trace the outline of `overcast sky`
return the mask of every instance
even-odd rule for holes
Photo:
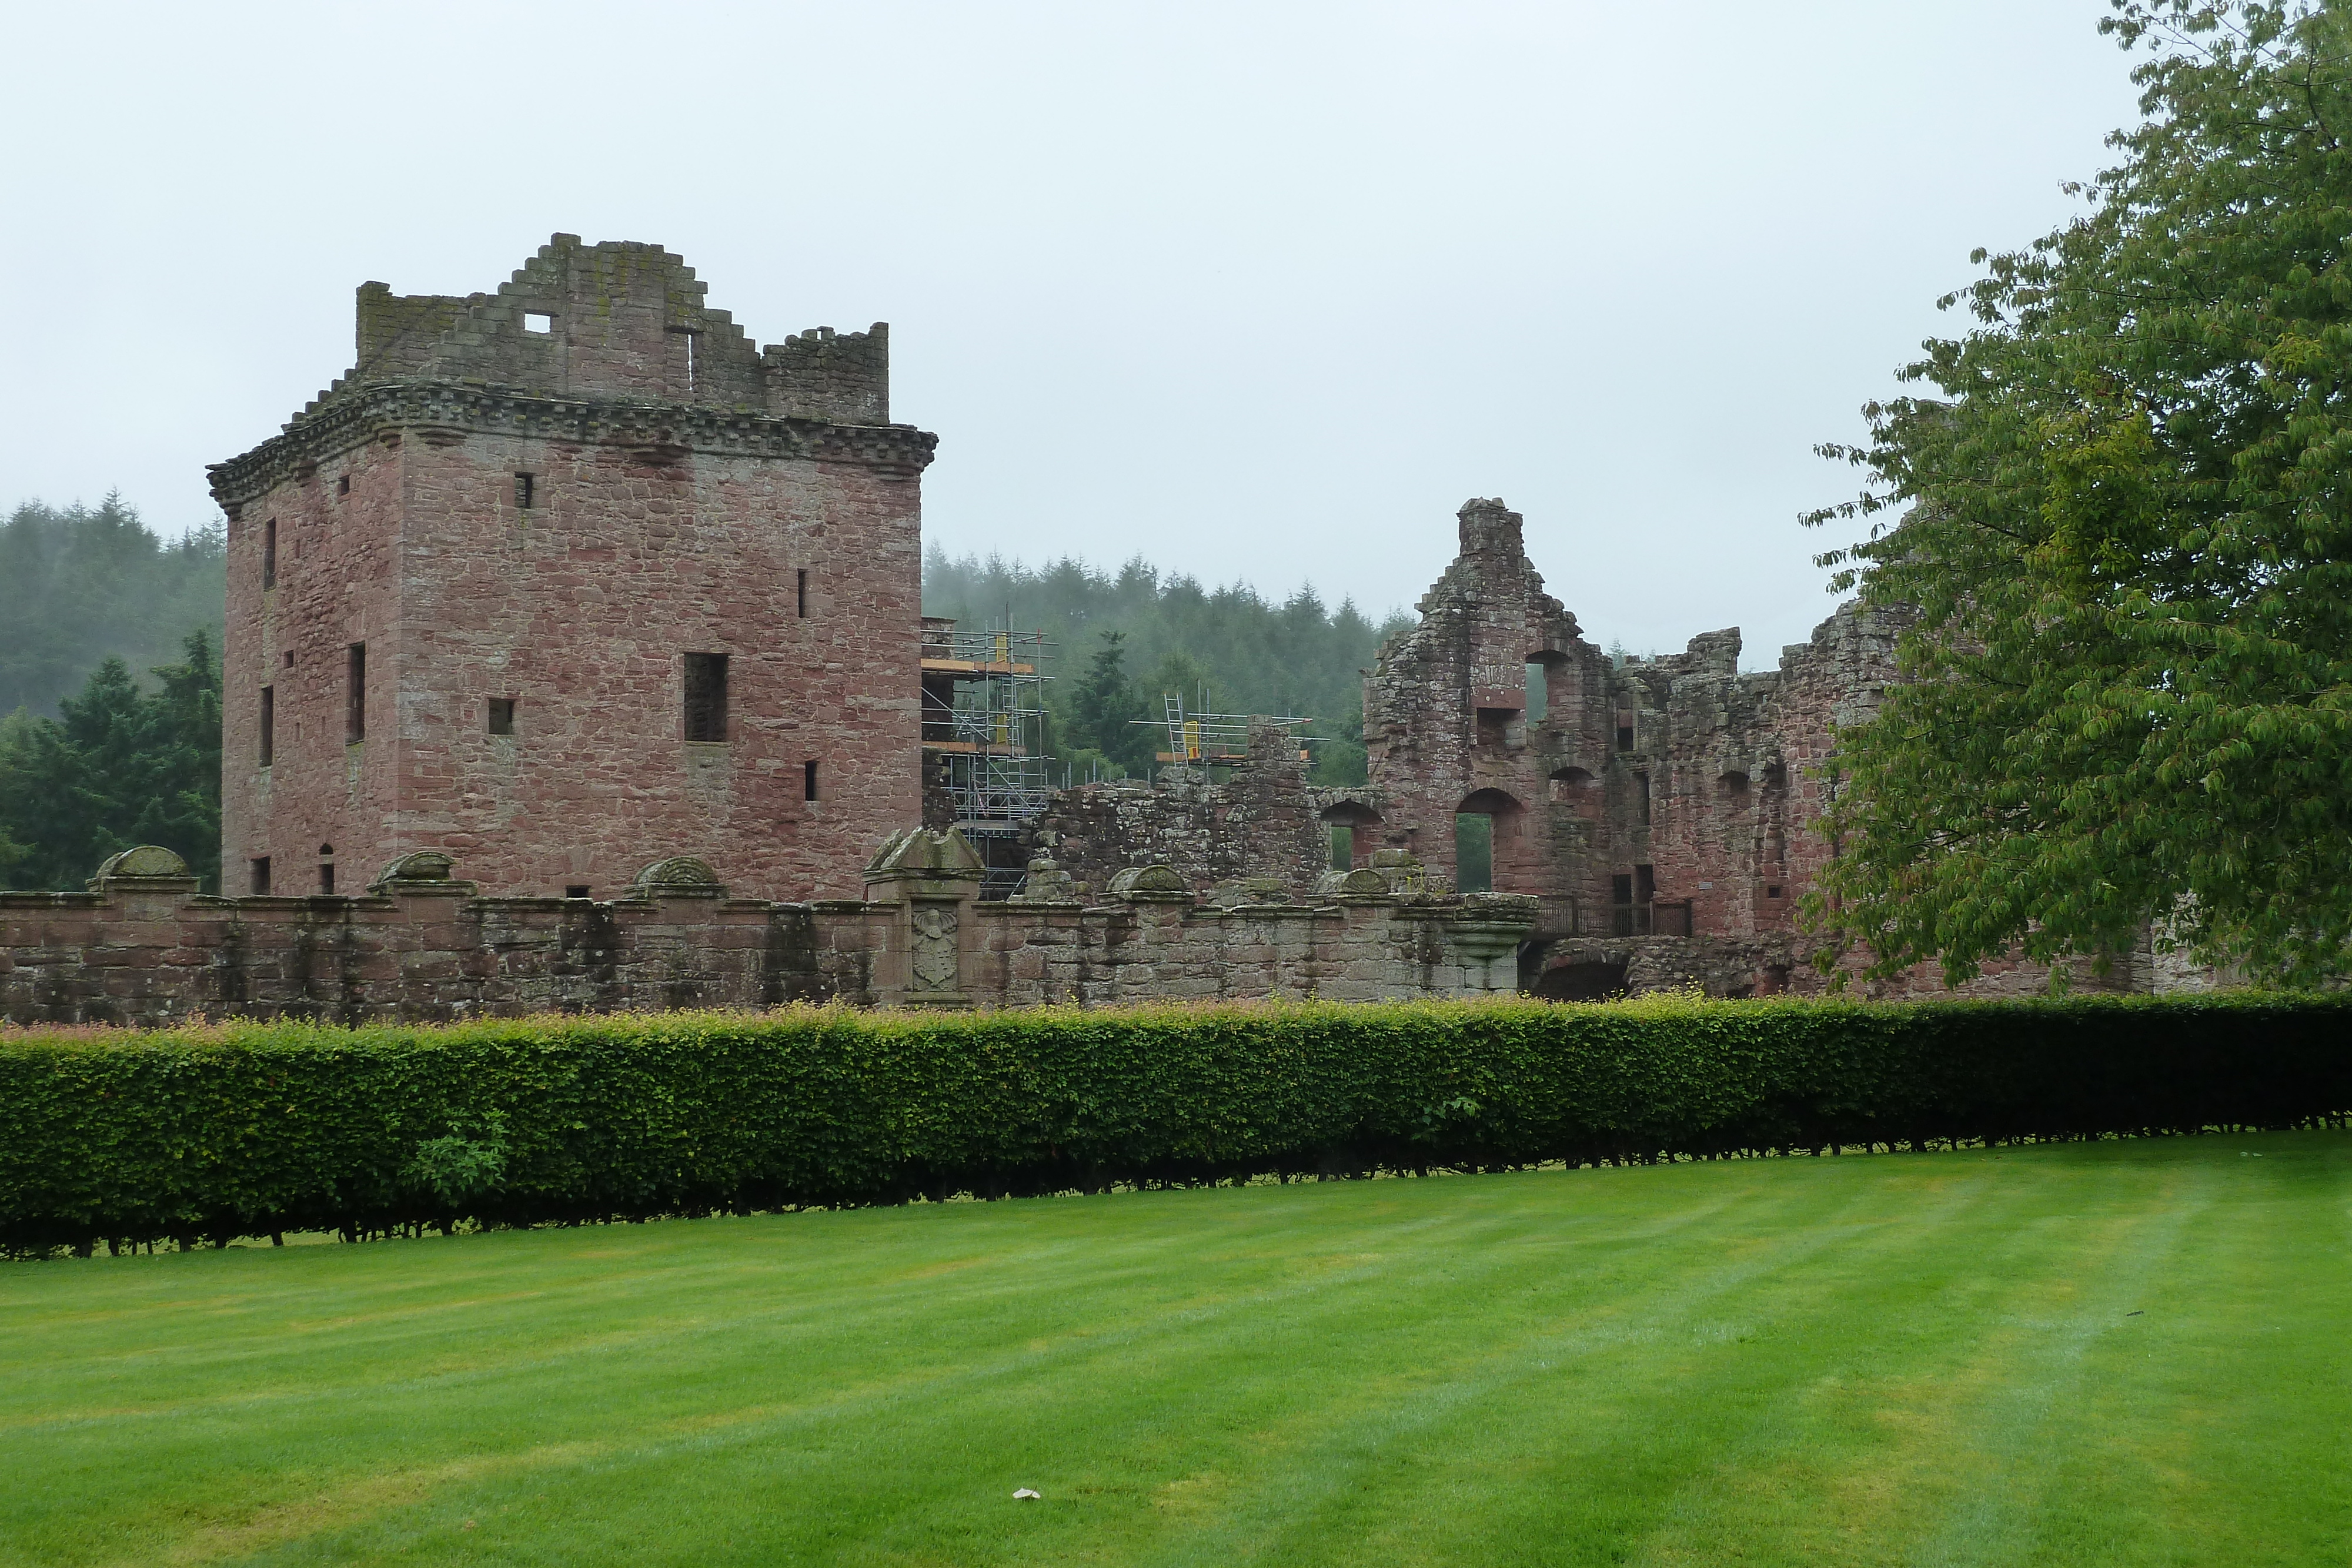
[[[1860,434],[1858,411],[1928,334],[1960,327],[1932,301],[1972,276],[1970,248],[2018,246],[2068,215],[2060,184],[2110,162],[2104,134],[2137,118],[2126,57],[2095,32],[2104,0],[1486,5],[504,5],[5,6],[1,56],[0,506],[122,494],[167,532],[212,517],[203,465],[256,445],[351,361],[354,286],[457,294],[494,288],[553,231],[659,243],[685,256],[753,338],[892,322],[894,414],[941,437],[924,486],[927,537],[953,551],[1154,564],[1283,596],[1304,581],[1375,612],[1414,600],[1454,554],[1454,510],[1469,496],[1499,496],[1527,516],[1529,553],[1592,638],[1648,651],[1738,623],[1755,668],[1829,612],[1799,511],[1854,489],[1811,445]]]

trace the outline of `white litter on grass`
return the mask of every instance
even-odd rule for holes
[[[1012,1495],[1014,1500],[1042,1500],[1041,1494],[1036,1490],[1025,1488],[1022,1488],[1015,1490]]]

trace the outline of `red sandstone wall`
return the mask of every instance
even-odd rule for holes
[[[738,866],[739,885],[766,898],[848,895],[869,846],[920,814],[913,670],[919,598],[919,517],[916,483],[859,465],[694,454],[657,465],[619,448],[475,434],[444,446],[413,437],[352,455],[352,496],[336,500],[337,463],[243,509],[232,555],[225,731],[224,888],[246,892],[247,862],[269,854],[278,893],[317,892],[318,846],[334,845],[342,891],[355,891],[396,854],[423,847],[450,852],[489,890],[551,896],[580,883],[610,897],[655,859],[685,852]],[[688,743],[682,732],[681,655],[688,651],[730,654],[730,727],[724,745]],[[344,649],[368,643],[369,723],[363,744],[343,744]],[[277,689],[276,763],[257,766],[258,688]],[[260,520],[278,520],[278,587],[260,591]],[[487,734],[489,698],[516,700],[515,736]],[[514,507],[514,473],[536,474],[534,507]],[[819,800],[803,800],[804,762],[819,763]],[[798,614],[800,570],[809,571],[808,616]]]
[[[165,887],[113,885],[101,894],[0,894],[0,1022],[164,1025],[199,1015],[303,1018],[353,1024],[375,1020],[436,1021],[548,1011],[771,1006],[795,999],[905,1000],[909,929],[902,905],[851,900],[786,905],[663,890],[610,902],[471,898],[458,886],[373,898],[198,898],[187,878]],[[1465,903],[1357,897],[1304,905],[1213,911],[1180,893],[1089,906],[960,902],[963,969],[953,992],[981,1007],[1276,996],[1360,999],[1513,989],[1515,940],[1526,915]]]
[[[249,892],[251,861],[268,856],[276,894],[316,894],[331,845],[337,893],[357,893],[398,853],[441,849],[494,894],[614,896],[653,860],[687,853],[729,864],[741,891],[774,899],[855,895],[866,852],[920,814],[916,671],[920,565],[919,476],[931,439],[902,426],[829,424],[831,419],[887,418],[887,338],[881,333],[795,339],[769,364],[677,258],[650,246],[587,246],[561,235],[493,296],[416,301],[364,285],[360,297],[360,364],[275,440],[215,471],[231,527],[225,706],[223,888]],[[683,654],[729,656],[728,728],[723,743],[688,742],[683,726]],[[345,745],[345,650],[366,643],[366,740]],[[259,692],[276,693],[275,760],[259,763]],[[514,735],[488,734],[488,702],[516,703]],[[262,588],[264,539],[277,522],[277,586]],[[530,507],[518,505],[517,474],[533,475]]]

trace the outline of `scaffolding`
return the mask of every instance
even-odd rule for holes
[[[1008,624],[982,631],[957,631],[953,622],[926,618],[922,643],[922,747],[938,758],[942,789],[956,826],[985,862],[982,897],[998,900],[1017,892],[1025,874],[1024,836],[1043,813],[1054,789],[1066,783],[1047,745],[1045,685],[1051,645],[1042,632],[1014,632]]]
[[[1158,718],[1138,719],[1132,723],[1165,731],[1167,747],[1155,753],[1159,763],[1179,766],[1237,768],[1248,763],[1248,736],[1253,723],[1272,723],[1292,730],[1313,720],[1297,715],[1257,716],[1205,712],[1207,691],[1203,688],[1199,707],[1188,708],[1181,693],[1162,693],[1163,715]],[[1304,745],[1314,745],[1325,737],[1294,735],[1293,739]]]

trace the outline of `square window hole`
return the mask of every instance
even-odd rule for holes
[[[551,313],[526,311],[523,316],[524,331],[542,335],[551,334],[553,319]]]

